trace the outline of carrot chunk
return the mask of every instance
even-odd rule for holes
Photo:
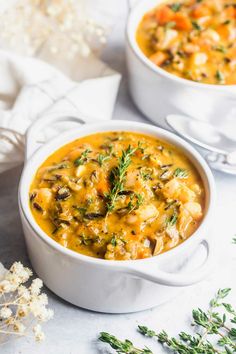
[[[232,19],[236,18],[236,11],[234,7],[235,6],[228,6],[224,11],[225,17],[228,19]]]
[[[180,12],[177,12],[172,19],[173,22],[175,22],[175,28],[179,30],[188,31],[192,29],[192,25],[190,19],[184,14]]]
[[[167,6],[160,6],[156,11],[156,19],[158,22],[158,24],[163,25],[171,21],[174,15],[174,12]]]

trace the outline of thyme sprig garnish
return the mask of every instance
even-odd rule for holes
[[[147,337],[154,338],[160,343],[161,343],[168,353],[172,352],[182,354],[231,354],[236,353],[236,328],[232,326],[236,325],[236,311],[231,304],[224,302],[231,289],[227,288],[218,290],[218,291],[215,297],[211,300],[209,309],[205,311],[199,308],[192,311],[193,322],[192,324],[197,330],[199,332],[193,335],[185,332],[180,332],[177,338],[169,336],[166,331],[163,330],[158,333],[151,329],[145,326],[138,326],[138,331],[143,335]],[[139,353],[153,353],[148,349],[138,349],[134,347],[133,343],[128,340],[122,341],[107,333],[102,332],[101,336],[99,339],[111,345],[111,346],[118,353],[134,354]],[[214,335],[214,343],[210,342],[209,339],[211,335]],[[221,312],[216,310],[221,308]]]
[[[124,184],[127,171],[127,170],[131,163],[131,158],[134,154],[140,147],[139,146],[134,148],[129,145],[127,149],[122,151],[122,155],[118,159],[118,165],[111,170],[110,177],[111,188],[110,192],[105,194],[106,199],[107,201],[106,206],[107,210],[107,214],[108,214],[114,210],[116,201],[119,197],[119,193],[123,191],[124,189]]]
[[[122,354],[122,353],[129,354],[153,354],[151,350],[149,348],[145,347],[144,349],[135,348],[132,342],[126,339],[127,340],[122,341],[118,339],[114,336],[106,332],[101,332],[100,335],[99,340],[103,342],[108,343],[112,348],[116,350],[117,353]]]

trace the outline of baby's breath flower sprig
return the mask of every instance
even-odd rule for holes
[[[88,13],[86,4],[86,0],[16,0],[13,5],[5,7],[7,8],[0,17],[0,36],[1,44],[8,49],[12,49],[22,54],[31,55],[35,55],[48,46],[49,51],[52,56],[56,56],[63,50],[68,61],[78,56],[87,57],[92,54],[97,54],[106,42],[106,31],[104,27],[94,21]]]
[[[163,330],[158,333],[151,329],[145,326],[139,326],[138,331],[143,335],[150,338],[154,338],[169,352],[183,354],[231,354],[236,353],[236,327],[233,326],[236,324],[236,311],[231,304],[224,302],[231,289],[228,288],[218,290],[218,291],[215,297],[211,300],[209,309],[206,312],[199,308],[192,311],[193,322],[192,325],[197,328],[198,333],[192,335],[185,332],[180,332],[177,338],[169,336],[166,331]],[[143,349],[136,349],[131,341],[127,340],[123,342],[108,333],[102,333],[99,339],[109,344],[118,353],[135,353],[151,353],[151,351],[143,351]],[[214,335],[214,341],[216,338],[216,342],[210,342],[211,335]]]
[[[5,271],[3,278],[0,281],[0,344],[4,343],[9,340],[12,336],[16,337],[30,335],[30,331],[33,334],[36,341],[42,341],[45,337],[40,324],[49,320],[53,317],[53,311],[47,307],[48,303],[47,295],[41,292],[43,284],[42,280],[38,278],[34,279],[29,286],[23,285],[29,280],[32,275],[32,271],[28,268],[23,266],[20,262],[15,262],[10,269]]]

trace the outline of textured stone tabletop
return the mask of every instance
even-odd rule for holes
[[[142,346],[147,345],[156,353],[163,353],[161,347],[152,341],[141,337],[136,330],[138,324],[144,324],[158,330],[165,329],[173,335],[177,334],[179,330],[189,329],[189,322],[192,308],[199,306],[207,307],[209,300],[220,287],[233,287],[231,299],[235,305],[236,291],[236,246],[232,244],[232,238],[236,232],[236,177],[228,176],[214,172],[217,184],[218,198],[214,224],[212,231],[215,244],[219,246],[220,252],[218,259],[218,263],[210,277],[198,285],[184,289],[181,295],[170,302],[154,309],[134,314],[118,315],[111,315],[95,313],[78,308],[62,300],[46,289],[49,297],[49,302],[55,313],[54,319],[45,324],[46,340],[41,344],[34,343],[33,339],[27,338],[19,339],[0,347],[0,353],[7,354],[101,354],[113,353],[104,344],[98,343],[97,338],[100,331],[108,331],[122,338],[128,338],[132,340],[138,345]],[[6,266],[10,266],[14,260],[19,260],[29,266],[17,205],[17,189],[21,171],[20,167],[0,175],[0,260]],[[133,105],[128,94],[125,64],[124,47],[124,25],[126,17],[126,0],[120,0],[117,9],[115,26],[103,55],[104,59],[115,69],[123,73],[123,79],[114,113],[114,118],[119,119],[149,122],[137,111]]]

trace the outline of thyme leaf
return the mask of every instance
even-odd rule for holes
[[[74,162],[74,165],[77,167],[84,164],[86,161],[87,163],[88,158],[88,154],[92,152],[90,149],[86,149],[86,150],[82,152],[81,156],[77,158]]]
[[[196,21],[192,21],[192,24],[193,28],[199,31],[203,30],[202,29],[202,28]]]
[[[180,168],[176,168],[173,174],[174,177],[181,178],[183,179],[188,178],[188,171],[184,169]]]
[[[179,11],[182,5],[179,3],[174,3],[169,6],[174,12],[175,12]]]
[[[102,167],[103,163],[111,158],[109,155],[99,154],[97,160],[98,164]]]
[[[167,226],[172,227],[177,223],[178,217],[177,213],[173,213],[167,220]]]
[[[224,81],[224,76],[222,72],[218,70],[217,69],[215,76],[215,77],[219,83],[223,83]]]

